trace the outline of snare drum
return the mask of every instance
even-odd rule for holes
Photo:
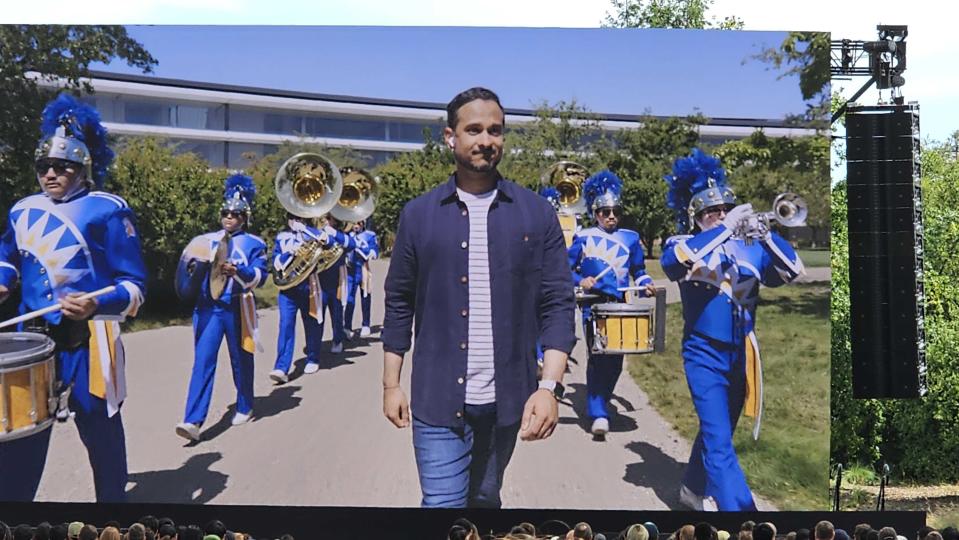
[[[22,332],[10,333],[0,333],[0,443],[28,436],[48,428],[53,424],[57,398],[54,393],[54,376],[55,372],[54,343],[50,338],[41,334]]]
[[[655,343],[654,310],[652,306],[620,303],[604,303],[592,305],[593,352],[601,354],[636,354],[653,352]]]

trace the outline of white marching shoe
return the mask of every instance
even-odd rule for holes
[[[287,374],[280,370],[275,369],[269,372],[269,378],[274,382],[278,384],[282,384],[287,383],[289,379]]]
[[[360,333],[360,337],[369,337],[371,334],[371,328],[367,326],[363,326],[361,329]]]
[[[711,497],[704,498],[700,497],[694,493],[685,485],[681,485],[679,497],[681,504],[695,511],[717,512],[719,510],[716,501]]]
[[[307,362],[304,368],[304,374],[311,374],[315,373],[319,371],[319,367],[318,363],[314,362]]]
[[[600,437],[604,436],[608,433],[609,429],[609,422],[607,418],[596,418],[593,422],[591,428],[591,433],[596,436]]]
[[[175,430],[176,434],[190,441],[199,441],[200,437],[200,425],[193,423],[184,422],[177,424]]]
[[[244,424],[250,421],[252,417],[252,410],[248,413],[242,413],[236,412],[231,422],[232,426],[236,426]]]

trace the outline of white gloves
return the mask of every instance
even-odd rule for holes
[[[731,230],[735,231],[743,220],[753,215],[753,210],[751,204],[747,203],[747,204],[738,205],[728,212],[722,222],[725,227]]]

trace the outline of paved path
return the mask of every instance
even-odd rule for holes
[[[256,355],[255,421],[237,428],[229,425],[235,396],[225,346],[221,351],[212,404],[201,443],[186,444],[172,429],[181,418],[193,357],[191,327],[177,326],[125,335],[129,396],[122,412],[125,421],[130,473],[129,500],[146,502],[344,506],[418,506],[420,497],[409,429],[397,430],[381,415],[382,346],[376,338],[352,342],[341,355],[329,355],[329,341],[325,342],[322,368],[317,374],[302,375],[302,357],[291,383],[275,387],[266,377],[275,357],[278,311],[260,310],[260,332],[266,351]],[[560,424],[550,440],[530,443],[520,441],[507,472],[503,493],[504,507],[606,509],[678,509],[677,489],[690,447],[649,405],[647,397],[627,375],[622,376],[615,390],[612,430],[605,442],[592,441],[585,416],[585,351],[581,340],[574,352],[566,382],[569,400],[560,407]],[[92,474],[72,421],[56,425],[38,498],[42,501],[93,501]],[[373,320],[378,325],[383,316],[382,294],[374,295]],[[381,292],[387,262],[375,261],[374,274]],[[410,367],[408,359],[403,383],[408,392]],[[304,341],[298,327],[297,351]],[[761,509],[772,509],[770,504],[760,501]],[[817,269],[809,277],[824,278]],[[674,288],[669,301],[678,300]]]

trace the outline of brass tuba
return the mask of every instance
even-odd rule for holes
[[[343,167],[339,171],[343,179],[343,188],[336,205],[330,210],[330,214],[340,222],[340,230],[347,232],[351,230],[354,223],[362,221],[371,216],[374,211],[379,193],[379,181],[363,169],[351,167]]]
[[[343,180],[337,167],[331,160],[319,154],[311,153],[301,153],[293,156],[281,165],[275,179],[275,191],[281,205],[290,213],[301,218],[307,218],[321,228],[325,223],[315,223],[335,207],[343,191]],[[282,271],[272,267],[273,277],[278,289],[283,290],[295,287],[303,281],[314,271],[322,271],[333,265],[344,253],[342,246],[325,247],[320,239],[303,242],[295,253],[292,261]]]
[[[560,213],[576,215],[587,213],[583,189],[583,185],[590,174],[587,168],[579,163],[564,160],[554,163],[541,176],[541,185],[555,187],[560,194]]]

